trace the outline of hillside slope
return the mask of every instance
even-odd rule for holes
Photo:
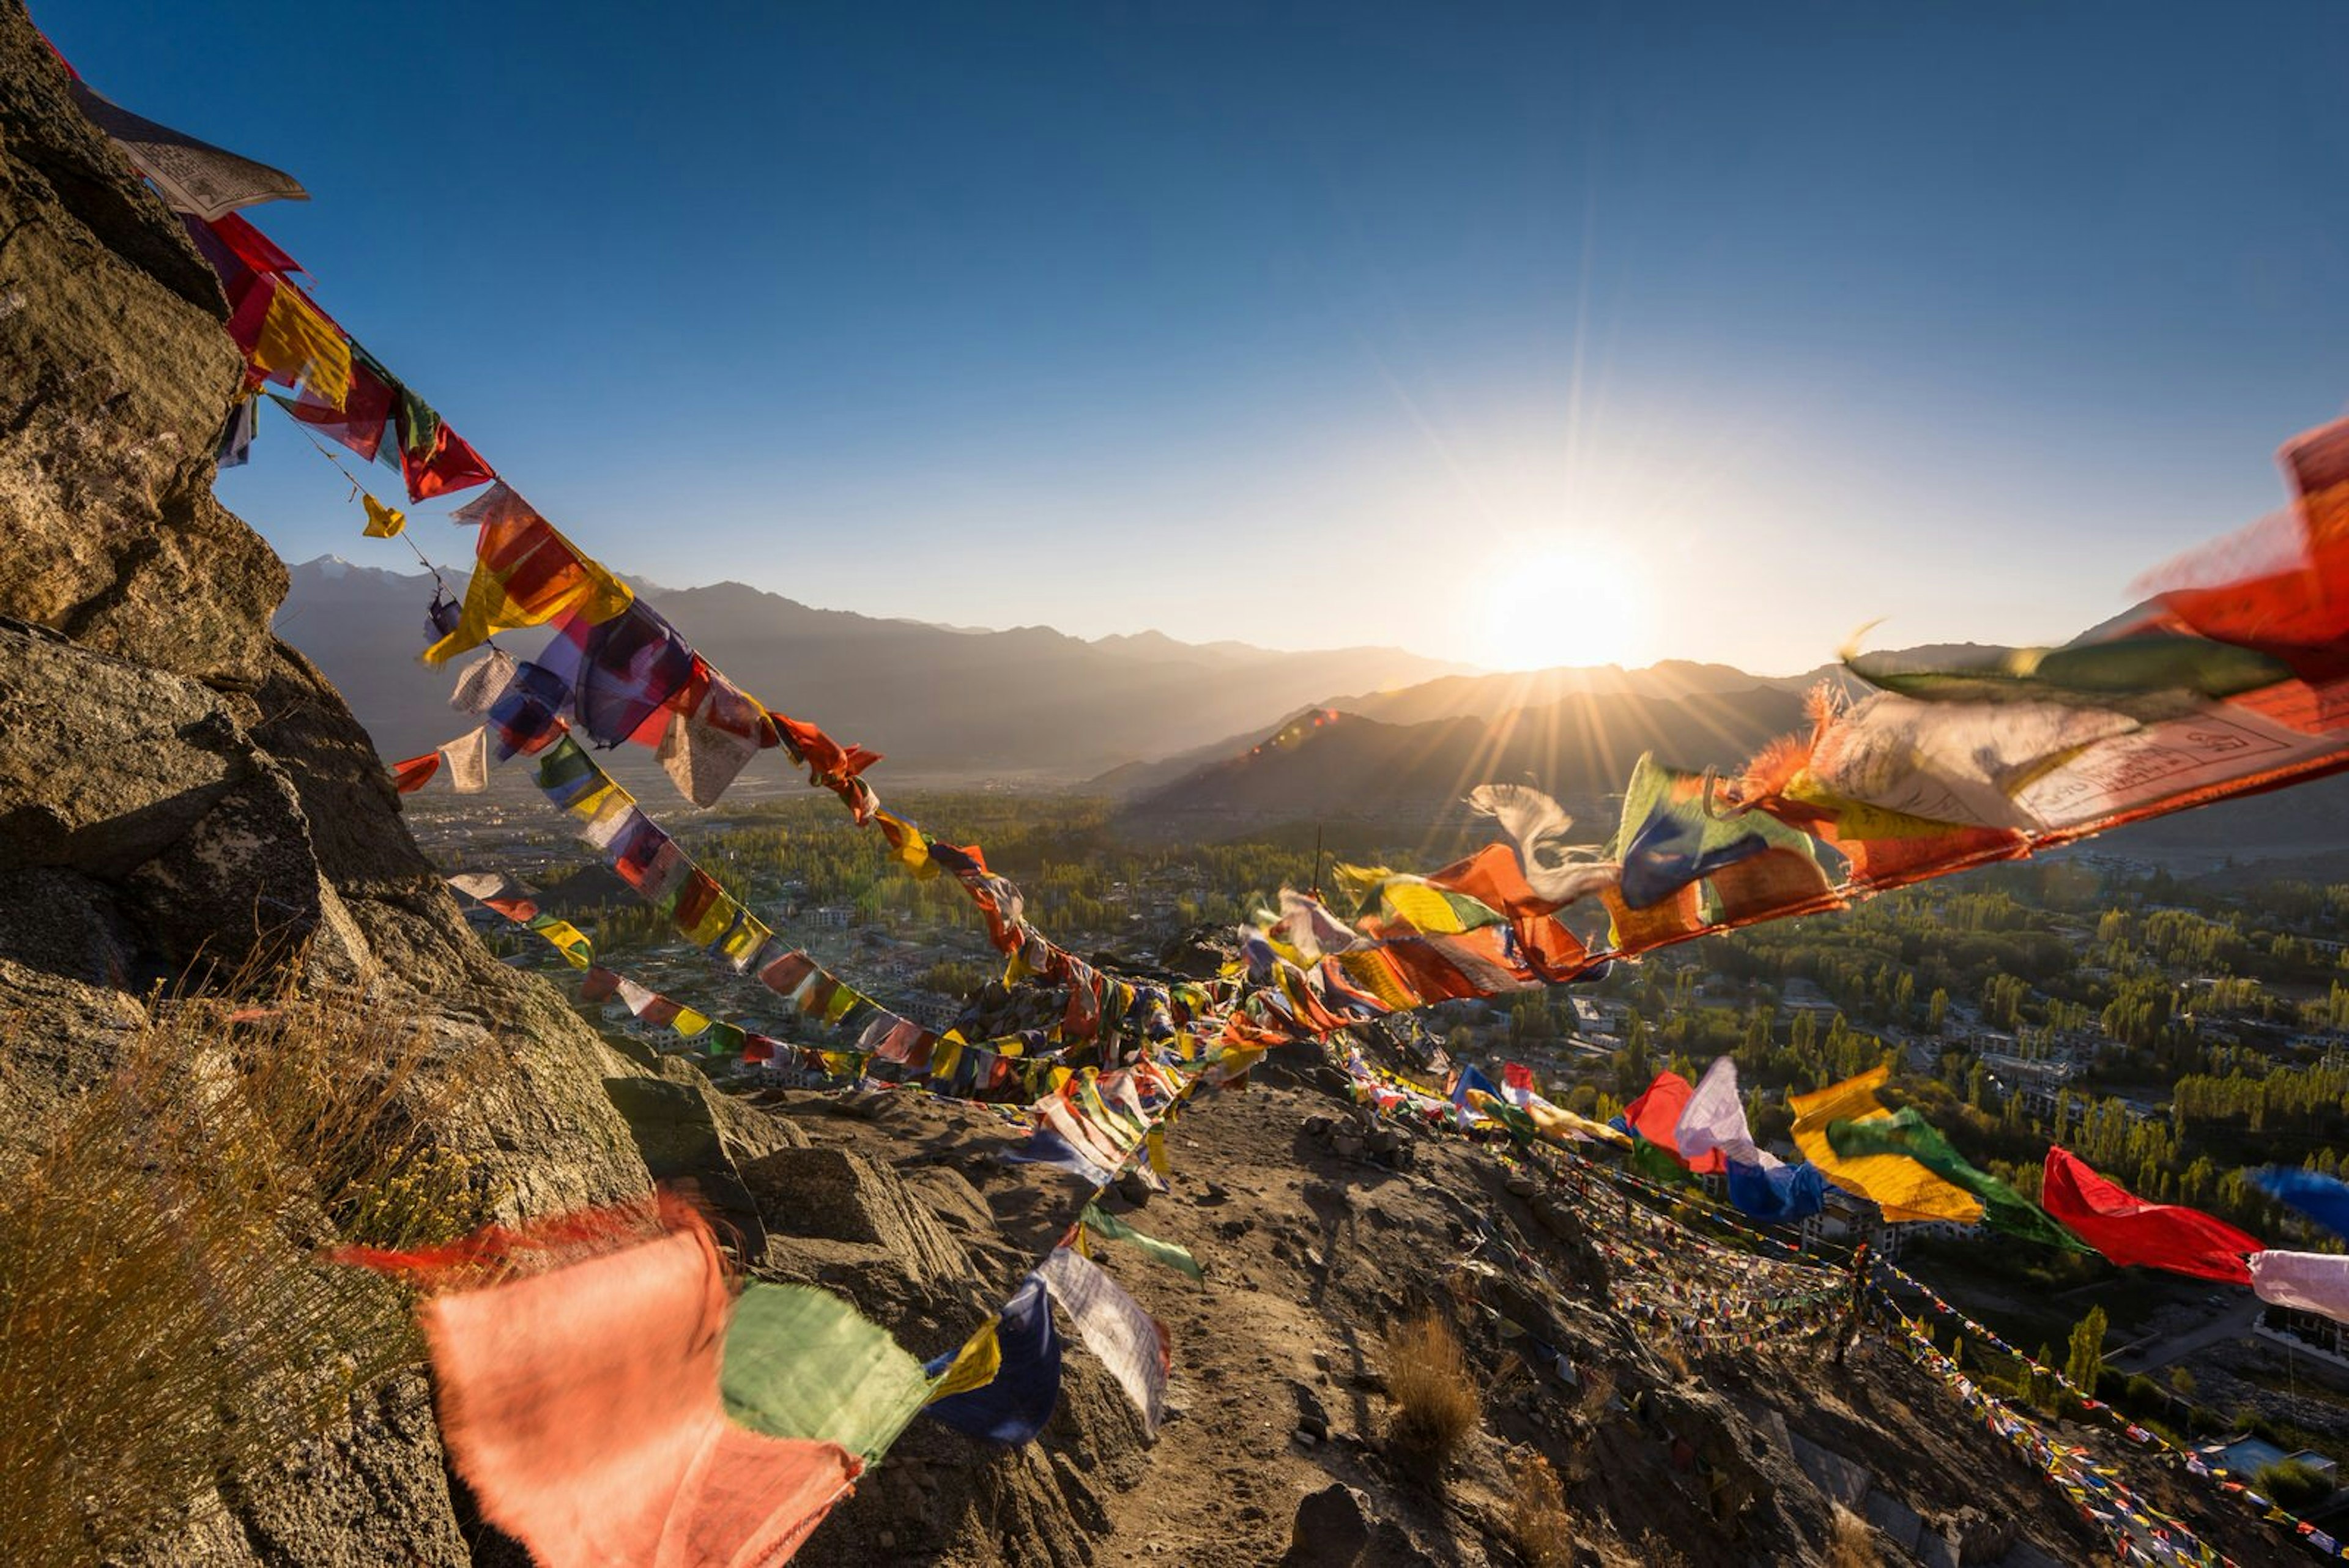
[[[2049,1564],[2102,1558],[2097,1538],[2028,1461],[1989,1437],[1876,1325],[1834,1363],[1847,1276],[1839,1267],[1785,1271],[1632,1208],[1607,1185],[1534,1189],[1465,1140],[1421,1136],[1406,1168],[1394,1169],[1315,1130],[1351,1114],[1332,1074],[1276,1070],[1268,1082],[1199,1103],[1174,1131],[1172,1190],[1139,1206],[1108,1199],[1136,1229],[1191,1250],[1206,1277],[1197,1285],[1116,1242],[1095,1241],[1093,1255],[1167,1327],[1173,1346],[1172,1417],[1154,1444],[1097,1363],[1072,1349],[1062,1410],[1032,1448],[1004,1453],[917,1420],[881,1472],[812,1538],[807,1561],[1055,1565],[1143,1563],[1499,1564],[1527,1562],[1512,1526],[1513,1464],[1540,1452],[1563,1480],[1572,1563],[1622,1568],[1868,1562],[1837,1542],[1836,1503],[1878,1522],[1870,1543],[1886,1563]],[[846,1289],[921,1355],[950,1346],[1050,1243],[1081,1194],[999,1158],[1007,1134],[986,1112],[912,1096],[858,1102],[774,1090],[759,1097],[862,1173],[851,1214],[768,1213],[776,1272]],[[1386,1330],[1424,1311],[1452,1325],[1466,1354],[1475,1422],[1454,1456],[1433,1462],[1392,1439]],[[861,1289],[844,1233],[899,1237],[905,1210],[935,1220],[967,1300]],[[1715,1303],[1782,1275],[1820,1300],[1721,1332]],[[2240,1562],[2270,1561],[2275,1544],[2241,1514],[2206,1521]],[[2134,1484],[2207,1523],[2165,1474],[2116,1453]],[[1040,1492],[1065,1502],[1065,1522],[1030,1513]],[[2066,1428],[2064,1437],[2106,1450],[2110,1434]]]

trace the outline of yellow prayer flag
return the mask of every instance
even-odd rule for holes
[[[720,950],[721,955],[739,970],[748,963],[773,936],[772,929],[752,916],[746,916],[724,940]]]
[[[575,926],[559,919],[550,919],[531,928],[558,950],[574,968],[585,969],[591,966],[593,949],[592,943]]]
[[[741,907],[729,898],[722,897],[713,900],[698,919],[683,934],[695,945],[706,948],[714,943],[732,928]]]
[[[999,1336],[999,1318],[988,1321],[966,1341],[947,1367],[933,1381],[926,1404],[990,1385],[999,1374],[1002,1361]]]
[[[363,501],[367,520],[363,532],[367,537],[388,538],[398,535],[405,525],[406,514],[383,504],[371,494],[363,493]]]
[[[1400,878],[1385,884],[1380,893],[1392,912],[1419,931],[1433,934],[1459,934],[1466,929],[1454,907],[1438,890],[1423,882]]]
[[[281,280],[270,298],[250,360],[259,369],[293,380],[305,381],[313,395],[340,410],[346,406],[351,384],[352,366],[349,342],[305,298],[298,288]]]
[[[689,1008],[683,1009],[672,1022],[673,1032],[681,1038],[692,1038],[709,1029],[712,1020],[706,1015]]]
[[[1791,1136],[1806,1158],[1831,1182],[1878,1203],[1889,1221],[1905,1221],[1940,1219],[1970,1223],[1980,1220],[1983,1210],[1978,1199],[1914,1160],[1899,1155],[1872,1155],[1847,1159],[1837,1156],[1826,1133],[1831,1122],[1888,1119],[1889,1115],[1875,1096],[1889,1076],[1889,1067],[1881,1066],[1808,1095],[1789,1095],[1788,1104],[1796,1115]]]
[[[520,516],[482,525],[477,541],[476,562],[457,627],[425,651],[424,662],[438,664],[499,634],[541,625],[569,615],[588,625],[600,624],[623,613],[633,600],[633,591],[526,508]]]

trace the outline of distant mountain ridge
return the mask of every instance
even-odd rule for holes
[[[1360,716],[1339,704],[1336,721],[1305,730],[1288,743],[1257,745],[1167,779],[1155,769],[1129,794],[1128,817],[1170,826],[1187,816],[1278,820],[1308,816],[1420,819],[1446,815],[1475,784],[1497,781],[1531,783],[1586,815],[1622,786],[1643,751],[1682,767],[1737,767],[1765,742],[1804,724],[1802,690],[1754,684],[1739,689],[1661,697],[1618,691],[1569,697],[1543,706],[1511,710],[1491,720],[1468,714],[1400,723]]]
[[[657,608],[719,667],[775,707],[888,754],[895,771],[1065,783],[1254,731],[1330,692],[1395,687],[1466,671],[1468,667],[1383,647],[1286,653],[1235,642],[1189,645],[1156,630],[1084,640],[1042,626],[991,630],[952,628],[812,607],[738,583],[652,592]],[[389,572],[326,557],[297,565],[275,628],[329,675],[387,754],[411,755],[450,737],[460,722],[445,703],[455,673],[419,663],[434,581],[427,574]],[[546,637],[534,630],[505,639],[525,656]],[[451,592],[462,593],[464,577],[445,573]]]

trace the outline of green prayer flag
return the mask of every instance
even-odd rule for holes
[[[928,1397],[931,1384],[921,1364],[844,1299],[811,1286],[753,1282],[743,1291],[726,1332],[720,1388],[728,1416],[737,1423],[772,1437],[830,1440],[872,1462],[886,1450]]]
[[[1912,1106],[1888,1117],[1832,1121],[1826,1129],[1826,1141],[1839,1158],[1849,1158],[1879,1154],[1906,1157],[1976,1198],[1983,1206],[1983,1222],[2000,1231],[2070,1251],[2093,1251],[2078,1237],[2007,1184],[1967,1162]]]
[[[1193,1256],[1183,1247],[1145,1235],[1090,1203],[1081,1216],[1084,1225],[1104,1238],[1131,1243],[1154,1262],[1186,1275],[1195,1282],[1204,1283],[1204,1273]]]
[[[2221,700],[2292,678],[2291,667],[2264,652],[2191,635],[2155,633],[2051,649],[2033,648],[1986,650],[1939,664],[1898,666],[1901,655],[1854,654],[1845,659],[1847,670],[1874,686],[1920,701],[1971,701],[2024,699],[2106,707],[2145,717],[2194,711],[2180,696]]]
[[[1702,1189],[1702,1181],[1662,1147],[1646,1139],[1634,1137],[1629,1161],[1640,1174],[1656,1184]]]

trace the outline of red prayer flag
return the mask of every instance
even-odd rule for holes
[[[1716,1148],[1694,1162],[1680,1156],[1676,1129],[1693,1090],[1686,1079],[1669,1070],[1660,1073],[1645,1092],[1625,1107],[1623,1114],[1627,1125],[1643,1139],[1669,1152],[1674,1159],[1696,1174],[1717,1174],[1726,1169],[1725,1157]]]
[[[2209,1215],[2189,1208],[2147,1202],[2100,1175],[2061,1147],[2051,1147],[2044,1159],[2041,1203],[2050,1216],[2069,1228],[2114,1263],[2148,1266],[2191,1276],[2248,1285],[2251,1279],[2243,1254],[2264,1250],[2262,1241]]]
[[[403,794],[419,791],[436,775],[441,764],[441,753],[438,750],[423,755],[393,763],[390,769],[397,792]]]
[[[403,476],[410,501],[418,501],[491,483],[497,478],[495,471],[460,437],[444,422],[440,424],[430,452],[419,460],[403,447],[400,455]]]
[[[831,1441],[763,1437],[729,1421],[720,1400],[719,1372],[730,1305],[726,1276],[706,1223],[671,1211],[663,1216],[669,1233],[609,1251],[608,1233],[626,1230],[604,1213],[563,1218],[522,1235],[492,1231],[432,1255],[346,1253],[347,1260],[456,1283],[474,1266],[494,1272],[535,1251],[560,1267],[427,1300],[419,1314],[433,1364],[443,1442],[487,1520],[520,1541],[544,1568],[637,1563],[653,1568],[771,1568],[786,1561],[860,1475],[862,1461]]]

